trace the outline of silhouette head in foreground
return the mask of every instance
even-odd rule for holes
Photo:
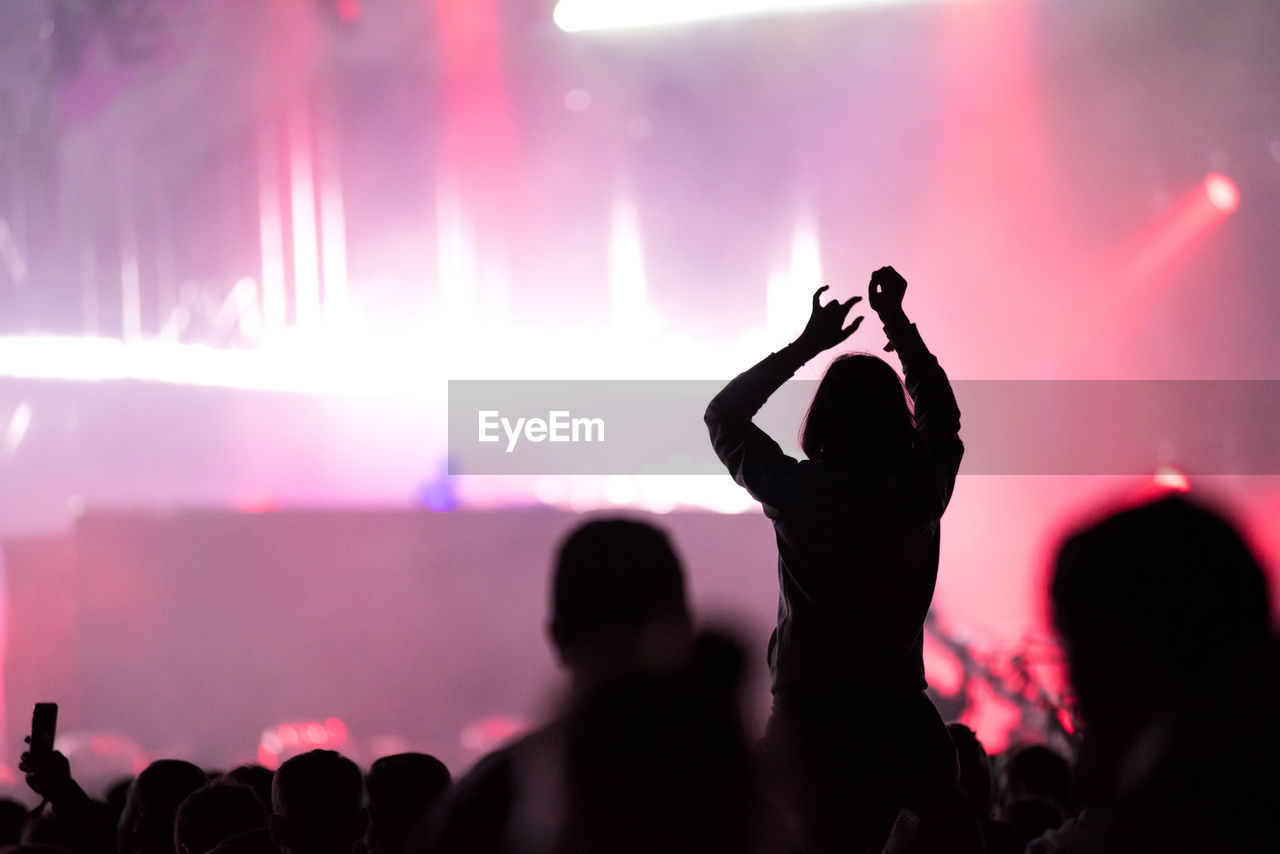
[[[548,628],[551,640],[571,679],[568,713],[481,759],[436,805],[409,849],[440,854],[545,850],[553,841],[564,818],[563,797],[571,782],[565,780],[567,717],[576,719],[574,710],[582,703],[600,703],[598,692],[633,673],[665,669],[687,660],[693,635],[686,599],[684,567],[664,531],[643,521],[619,518],[593,518],[570,531],[558,546],[552,571]]]
[[[1058,552],[1051,590],[1053,622],[1064,644],[1080,717],[1086,725],[1091,761],[1121,760],[1123,752],[1164,710],[1181,705],[1207,690],[1241,652],[1266,638],[1269,628],[1269,601],[1264,571],[1239,534],[1222,516],[1176,495],[1115,514],[1069,537]]]
[[[174,850],[174,825],[179,806],[188,795],[204,786],[208,781],[208,775],[198,766],[182,760],[164,759],[150,763],[130,784],[124,808],[117,829],[117,847],[119,854],[171,854]]]
[[[1039,799],[1052,804],[1065,816],[1073,812],[1070,781],[1071,769],[1067,758],[1046,745],[1034,744],[1007,749],[1000,764],[997,782],[998,810],[1002,816],[1018,802],[1027,799]]]
[[[266,810],[256,794],[248,787],[223,778],[209,783],[189,795],[179,807],[175,817],[174,842],[176,854],[206,854],[228,839],[255,830],[266,829],[268,822]]]
[[[272,792],[273,813],[270,819],[271,836],[278,850],[300,854],[351,854],[352,847],[367,831],[368,815],[363,806],[363,776],[355,763],[335,751],[316,749],[291,758],[281,764],[275,775]]]
[[[1216,512],[1178,495],[1119,512],[1070,536],[1058,552],[1051,590],[1053,620],[1063,642],[1085,736],[1075,770],[1081,801],[1098,809],[1082,851],[1160,850],[1166,852],[1280,850],[1280,826],[1273,821],[1274,804],[1280,800],[1280,747],[1273,731],[1280,714],[1280,658],[1270,617],[1267,580],[1257,559],[1233,525]]]
[[[371,851],[375,854],[401,854],[415,822],[451,785],[452,779],[447,767],[438,759],[427,754],[408,752],[381,757],[373,763],[365,779],[370,821],[367,837]]]
[[[271,770],[257,763],[248,763],[233,768],[224,775],[224,779],[250,788],[260,800],[269,816],[271,809],[271,791],[274,774]]]
[[[552,580],[550,634],[558,654],[577,682],[588,684],[651,659],[659,659],[686,648],[691,638],[683,566],[665,532],[645,522],[616,518],[590,520],[569,533],[558,549]]]

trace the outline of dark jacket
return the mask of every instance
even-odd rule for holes
[[[932,598],[938,569],[940,519],[950,499],[963,450],[959,437],[959,410],[947,378],[912,323],[884,327],[902,362],[908,392],[913,400],[918,439],[908,459],[893,471],[871,474],[859,467],[838,468],[828,463],[792,459],[751,420],[760,408],[803,364],[807,354],[793,344],[772,354],[730,382],[709,404],[705,416],[714,450],[736,481],[763,505],[776,530],[780,591],[777,626],[768,647],[773,693],[806,696],[916,693],[926,688],[922,656],[923,623]]]

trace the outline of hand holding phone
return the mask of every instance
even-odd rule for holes
[[[23,753],[18,768],[26,774],[26,781],[33,791],[47,799],[58,798],[74,785],[70,773],[69,762],[64,755],[54,749],[57,715],[57,705],[53,703],[38,703],[33,710],[31,735],[25,739],[30,746],[28,751]]]

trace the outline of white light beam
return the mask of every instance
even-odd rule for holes
[[[712,20],[721,18],[802,13],[854,8],[939,2],[939,0],[560,0],[553,12],[554,21],[560,29],[569,32],[592,30],[647,27]]]

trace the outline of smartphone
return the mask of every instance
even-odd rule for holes
[[[53,752],[58,708],[57,703],[37,703],[33,710],[29,752],[34,753]]]

